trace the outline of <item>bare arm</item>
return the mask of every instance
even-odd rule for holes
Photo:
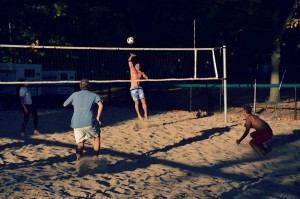
[[[103,104],[102,101],[100,101],[96,104],[98,105],[98,110],[96,119],[99,123],[100,125],[101,123],[101,119],[100,119],[102,112],[103,108]]]
[[[148,77],[143,71],[142,76],[144,79],[148,79]]]
[[[67,107],[69,105],[65,103],[64,102],[63,107]]]
[[[236,140],[236,143],[239,144],[240,144],[245,137],[249,134],[251,126],[251,121],[247,119],[245,123],[245,128],[246,128],[243,134],[240,139]]]
[[[130,57],[128,59],[128,64],[131,72],[132,71],[136,71],[136,68],[135,70],[134,66],[132,62],[132,59],[137,55],[130,53]]]
[[[237,140],[236,141],[237,144],[240,144],[245,137],[249,134],[249,130],[251,129],[247,129],[247,127],[243,134],[241,138]]]
[[[22,96],[20,96],[20,101],[21,105],[23,108],[26,114],[28,111],[24,103],[24,97]]]

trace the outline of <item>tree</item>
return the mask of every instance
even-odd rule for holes
[[[221,17],[216,15],[208,22],[220,27],[220,32],[226,43],[231,44],[232,55],[228,58],[235,56],[236,65],[246,67],[252,67],[266,58],[270,59],[271,67],[270,84],[279,84],[280,82],[281,63],[283,57],[282,50],[282,46],[294,42],[299,42],[300,38],[287,38],[287,34],[292,35],[291,32],[297,32],[293,35],[299,35],[299,22],[300,0],[288,0],[284,1],[280,0],[257,0],[253,1],[247,0],[215,0],[214,3],[219,6],[222,11]],[[270,88],[269,102],[276,102],[279,98],[279,88]],[[300,45],[298,44],[297,49],[292,49],[295,51],[299,51]]]
[[[41,45],[105,46],[126,46],[126,38],[133,35],[136,39],[135,47],[193,47],[193,20],[196,19],[197,24],[196,47],[207,47],[227,45],[229,51],[228,58],[229,80],[237,82],[237,76],[229,77],[240,68],[244,75],[240,80],[244,82],[247,76],[252,83],[254,77],[248,77],[247,69],[262,63],[268,57],[272,62],[272,74],[269,81],[273,84],[279,84],[280,67],[286,56],[283,52],[282,45],[299,42],[300,37],[291,32],[299,32],[299,0],[190,0],[187,4],[186,0],[133,0],[129,1],[115,0],[91,0],[73,1],[67,0],[31,1],[33,2],[16,0],[9,1],[5,0],[5,6],[0,7],[0,39],[1,43],[10,43],[7,28],[10,21],[15,27],[12,34],[14,44],[31,44],[38,39]],[[278,89],[274,88],[270,90],[269,101],[274,101],[278,99]],[[300,43],[297,47],[295,48],[300,49]]]
[[[299,23],[299,19],[295,18],[297,15],[297,10],[299,11],[300,0],[294,0],[293,4],[291,4],[289,13],[285,19],[282,24],[280,19],[280,15],[282,11],[280,8],[282,8],[283,4],[286,4],[287,2],[280,1],[274,2],[278,4],[275,10],[273,17],[273,24],[272,29],[274,33],[273,44],[273,51],[271,57],[271,63],[272,69],[270,83],[273,84],[279,84],[280,80],[280,65],[282,56],[281,55],[281,47],[283,43],[283,39],[285,32],[286,34],[287,29],[292,29],[297,27]],[[270,93],[268,102],[277,102],[279,98],[279,89],[272,87],[274,88],[270,88]],[[270,3],[274,3],[273,1]]]

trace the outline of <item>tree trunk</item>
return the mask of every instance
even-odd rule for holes
[[[291,10],[289,14],[284,23],[285,24],[281,24],[279,18],[280,14],[280,10],[275,11],[275,13],[273,17],[273,32],[275,33],[274,44],[274,48],[271,57],[271,65],[272,69],[271,73],[270,84],[279,84],[280,80],[280,72],[281,54],[281,50],[282,38],[286,30],[287,24],[291,21],[292,17],[294,14],[297,3],[300,0],[294,0]],[[275,103],[273,102],[277,103],[279,99],[280,95],[279,91],[279,87],[271,87],[268,102]]]
[[[280,48],[280,43],[278,46],[279,49],[277,49],[272,53],[271,60],[271,64],[272,68],[271,77],[270,83],[273,84],[279,84],[279,68],[281,59]],[[277,87],[271,87],[270,90],[269,98],[268,102],[272,103],[276,102],[274,103],[278,102],[279,96],[279,88]]]
[[[271,69],[272,67],[271,75],[270,84],[279,84],[279,72],[281,57],[281,48],[282,30],[280,30],[279,10],[276,10],[273,17],[273,31],[275,35],[273,42],[274,49],[273,50],[271,57]],[[279,91],[278,87],[272,87],[271,86],[270,91],[268,102],[273,103],[274,103],[278,102],[279,96]]]

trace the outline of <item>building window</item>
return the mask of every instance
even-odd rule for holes
[[[61,73],[60,76],[60,80],[68,80],[68,75],[65,73]]]
[[[24,72],[24,77],[35,77],[35,70],[33,69],[25,69]]]

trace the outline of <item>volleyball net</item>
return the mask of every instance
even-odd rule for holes
[[[133,53],[137,55],[133,60],[134,64],[138,62],[141,64],[141,70],[146,73],[149,78],[137,81],[156,82],[160,82],[183,81],[185,84],[188,81],[201,81],[217,80],[222,81],[223,89],[224,103],[225,123],[227,121],[226,56],[226,46],[211,48],[114,48],[92,47],[43,46],[13,45],[0,44],[0,94],[4,93],[5,95],[16,94],[18,85],[25,83],[25,79],[36,86],[30,86],[31,91],[34,96],[53,94],[63,95],[72,93],[74,90],[74,83],[78,83],[82,79],[89,79],[89,82],[99,84],[108,82],[110,87],[115,83],[130,82],[130,72],[128,64],[129,53]]]
[[[134,63],[138,61],[141,65],[141,70],[147,74],[149,79],[140,81],[172,81],[195,80],[221,80],[223,73],[223,59],[225,55],[222,51],[223,47],[209,48],[114,48],[90,47],[43,46],[12,45],[0,45],[0,84],[20,84],[20,79],[27,79],[32,84],[54,84],[77,83],[81,79],[86,78],[95,83],[129,82],[130,73],[127,60],[131,52],[137,55],[134,59]]]

